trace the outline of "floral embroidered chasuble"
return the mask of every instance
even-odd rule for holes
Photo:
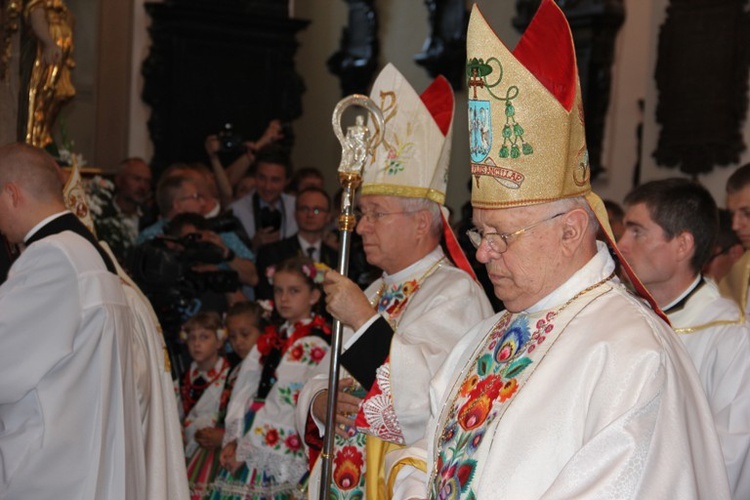
[[[472,499],[477,498],[472,486],[472,479],[481,473],[482,458],[488,451],[482,447],[486,440],[492,445],[493,428],[497,426],[527,381],[574,317],[596,298],[609,290],[610,285],[598,286],[559,308],[535,313],[504,314],[479,345],[466,369],[453,387],[442,412],[436,437],[436,458],[428,486],[431,499],[461,498]]]

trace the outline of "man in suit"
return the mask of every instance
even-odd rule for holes
[[[229,208],[241,223],[247,236],[252,241],[252,250],[256,250],[262,245],[279,241],[292,235],[297,231],[295,218],[291,216],[295,202],[295,196],[284,193],[292,174],[292,167],[288,153],[278,146],[272,144],[266,146],[257,152],[254,167],[255,187],[250,193],[231,204]]]
[[[323,238],[325,234],[331,211],[331,200],[326,191],[317,187],[309,187],[299,193],[296,199],[294,215],[298,228],[298,232],[290,237],[277,242],[261,246],[258,251],[257,264],[259,282],[256,288],[256,298],[263,299],[273,299],[273,291],[266,275],[266,270],[271,266],[279,263],[286,259],[297,256],[308,256],[317,262],[321,262],[333,268],[337,267],[338,259],[338,252],[324,243]]]
[[[11,243],[24,243],[26,248],[10,269],[7,280],[0,288],[0,473],[0,495],[4,498],[33,498],[132,499],[145,498],[144,449],[129,340],[133,317],[113,262],[82,223],[64,205],[61,181],[54,160],[42,150],[25,144],[12,144],[0,147],[0,229]]]

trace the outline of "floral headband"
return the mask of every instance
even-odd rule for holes
[[[332,269],[324,263],[316,262],[313,265],[303,264],[301,268],[303,274],[313,282],[318,285],[323,283],[325,272]],[[266,270],[265,274],[268,281],[273,286],[273,278],[276,272],[276,266],[269,266]]]
[[[272,300],[261,299],[256,301],[263,311],[261,315],[265,320],[270,320],[272,314],[274,310],[274,305]]]

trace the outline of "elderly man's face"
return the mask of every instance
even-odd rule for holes
[[[150,167],[142,161],[136,160],[132,160],[125,165],[122,171],[117,177],[115,181],[120,195],[126,199],[140,205],[146,202],[150,196],[152,177]]]
[[[357,233],[361,235],[367,262],[382,269],[389,274],[395,273],[407,267],[413,262],[413,252],[415,244],[414,236],[417,224],[414,213],[405,212],[397,197],[368,195],[361,198],[359,204],[359,209],[363,214],[356,227]]]
[[[498,233],[511,233],[520,229],[539,223],[530,229],[509,239],[507,248],[503,254],[492,250],[485,238],[477,250],[476,258],[485,264],[496,295],[510,312],[518,312],[529,308],[557,288],[560,283],[556,276],[556,272],[561,256],[559,248],[562,234],[560,227],[560,217],[552,218],[555,214],[548,205],[533,206],[491,210],[487,209],[473,209],[473,223],[483,234]]]
[[[170,218],[182,213],[197,213],[203,215],[206,213],[206,201],[204,196],[200,193],[197,185],[190,181],[185,181],[180,187],[174,199],[172,212]]]

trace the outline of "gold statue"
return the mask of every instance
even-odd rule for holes
[[[51,130],[62,105],[76,94],[70,78],[70,70],[76,66],[72,56],[73,48],[73,17],[63,0],[29,0],[24,7],[24,18],[37,40],[36,53],[28,85],[28,102],[26,106],[25,142],[43,148],[52,142]]]

